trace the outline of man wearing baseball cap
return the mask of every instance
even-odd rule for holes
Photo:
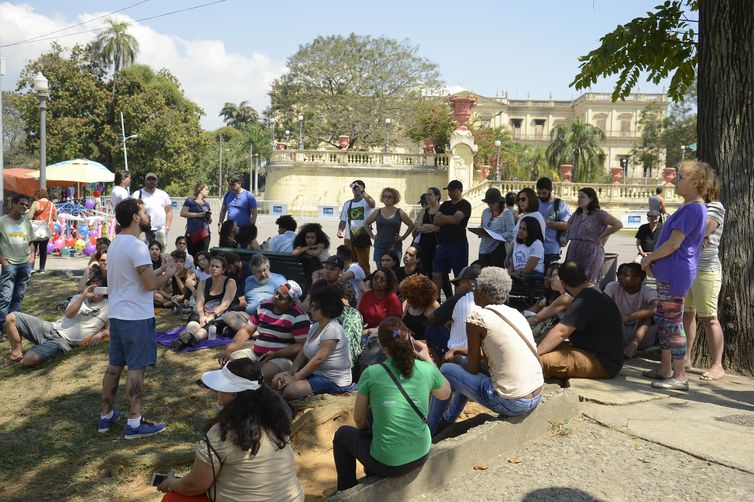
[[[229,360],[247,357],[260,362],[265,380],[269,381],[279,372],[289,370],[295,358],[302,347],[308,333],[310,325],[309,318],[298,304],[302,294],[302,289],[296,281],[288,280],[277,288],[271,300],[261,302],[257,310],[251,314],[247,323],[235,335],[232,341],[218,358],[220,365],[226,364]],[[241,348],[255,333],[256,337],[252,348]]]
[[[303,303],[302,307],[307,313],[309,310],[309,303],[312,293],[320,289],[334,285],[340,278],[346,268],[344,260],[336,254],[329,257],[324,265],[322,278],[314,282],[308,292],[306,299]]]
[[[464,268],[452,282],[456,289],[456,293],[440,305],[428,318],[429,324],[426,331],[427,343],[439,365],[444,360],[449,360],[456,355],[462,355],[466,353],[467,343],[466,327],[465,320],[474,307],[473,291],[475,282],[480,273],[480,268],[474,264]]]
[[[463,189],[462,182],[453,179],[446,188],[450,199],[441,204],[435,217],[433,223],[441,228],[438,233],[438,246],[433,265],[433,280],[437,286],[439,292],[442,287],[443,274],[447,274],[452,270],[457,279],[462,269],[468,265],[469,246],[466,234],[466,227],[471,214],[471,204],[462,197]]]
[[[354,197],[345,202],[341,214],[337,234],[338,238],[344,238],[344,244],[350,247],[354,257],[367,275],[370,271],[369,252],[371,241],[364,228],[365,222],[375,207],[375,201],[365,190],[365,183],[361,180],[355,180],[349,185]]]
[[[144,232],[145,240],[148,243],[153,240],[160,241],[164,250],[167,246],[167,236],[173,221],[172,202],[168,194],[164,191],[157,188],[158,176],[153,172],[148,172],[145,177],[145,186],[133,193],[132,197],[143,201],[147,213],[150,217],[151,223],[151,229]]]
[[[650,210],[647,214],[648,223],[641,225],[637,231],[635,236],[636,240],[637,255],[633,262],[639,263],[646,256],[653,251],[656,243],[662,230],[663,224],[660,220],[661,214],[658,210]]]

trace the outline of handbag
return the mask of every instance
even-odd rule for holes
[[[31,241],[35,242],[49,240],[52,235],[50,228],[51,217],[52,215],[52,210],[50,210],[48,216],[47,222],[38,220],[31,220],[30,224],[31,223],[33,234]],[[48,208],[50,203],[52,202],[48,202]]]
[[[418,407],[408,394],[395,376],[385,364],[386,363],[382,362],[378,364],[386,371],[401,393],[409,404],[419,417],[423,423],[427,423],[427,417]]]
[[[197,244],[206,238],[210,235],[207,229],[205,224],[201,224],[203,225],[189,234],[189,238],[192,244]]]

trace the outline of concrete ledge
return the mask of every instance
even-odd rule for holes
[[[563,421],[578,415],[579,400],[576,393],[569,389],[559,389],[544,394],[542,401],[535,411],[526,416],[502,420],[495,419],[473,428],[460,436],[442,441],[433,446],[428,459],[424,466],[402,477],[394,478],[384,478],[370,477],[352,489],[337,493],[326,500],[337,501],[409,500],[431,491],[464,475],[472,469],[475,464],[491,462],[502,453],[518,448],[529,441],[545,435],[552,428],[551,424]]]

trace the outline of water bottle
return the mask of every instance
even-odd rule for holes
[[[217,332],[217,328],[215,324],[211,324],[208,329],[208,340],[215,340],[216,338]]]

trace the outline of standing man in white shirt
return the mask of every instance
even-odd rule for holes
[[[130,172],[123,170],[115,172],[114,186],[111,193],[111,203],[114,212],[118,204],[124,200],[130,197],[130,193],[129,189],[131,182],[131,176]]]
[[[364,228],[365,222],[375,207],[375,200],[365,192],[365,183],[361,180],[356,180],[349,184],[354,197],[345,202],[342,210],[337,234],[338,238],[345,238],[343,243],[351,248],[354,260],[358,262],[366,274],[370,274],[370,254],[371,240]]]
[[[147,243],[153,240],[159,241],[165,250],[167,247],[167,238],[173,219],[172,202],[168,194],[164,191],[157,188],[158,177],[154,172],[148,172],[145,178],[145,186],[133,194],[133,198],[143,200],[146,211],[151,220],[151,227],[148,231],[144,231],[145,239]]]
[[[163,431],[167,425],[160,423],[153,424],[142,419],[141,404],[146,368],[156,364],[156,334],[152,291],[162,289],[177,271],[169,254],[162,257],[162,266],[153,270],[151,258],[147,246],[139,240],[139,234],[151,228],[149,216],[142,201],[134,198],[121,202],[116,210],[116,219],[122,230],[115,238],[108,249],[108,284],[110,333],[109,364],[105,372],[102,388],[102,409],[97,432],[106,432],[120,418],[120,411],[114,407],[120,377],[124,368],[128,367],[125,390],[129,403],[128,420],[124,430],[124,439],[130,439],[152,435]]]

